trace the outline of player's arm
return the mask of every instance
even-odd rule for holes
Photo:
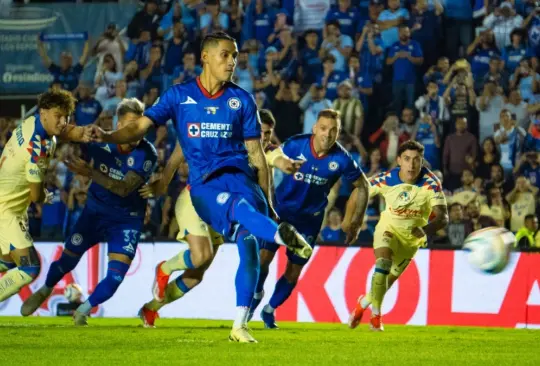
[[[97,137],[95,141],[102,142],[118,144],[126,144],[136,142],[142,139],[153,124],[153,121],[149,118],[145,116],[142,116],[134,122],[128,124],[124,127],[120,129],[113,131],[107,131],[99,130]]]
[[[343,230],[347,233],[346,243],[349,244],[353,242],[356,238],[359,230],[362,225],[366,210],[370,194],[370,184],[363,173],[357,180],[353,182],[354,189],[347,203]]]
[[[266,159],[269,166],[277,168],[283,172],[287,174],[292,174],[298,171],[302,165],[306,161],[300,160],[294,160],[288,157],[284,152],[281,147],[277,147],[277,148],[270,152],[266,154]]]
[[[423,232],[427,235],[434,235],[438,231],[444,228],[448,225],[449,219],[447,208],[447,204],[442,204],[433,206],[432,211],[435,217],[432,221],[422,228]]]
[[[328,201],[327,205],[325,209],[323,221],[321,227],[325,227],[327,222],[328,214],[330,211],[334,206],[337,199],[339,195],[339,191],[342,183],[340,178],[332,187],[327,197],[327,201]]]
[[[90,125],[82,127],[73,125],[74,124],[68,124],[59,136],[60,140],[68,142],[74,142],[87,143],[92,140],[92,134],[96,126],[94,125]]]
[[[181,146],[177,143],[175,148],[166,165],[162,173],[160,178],[153,182],[146,185],[139,190],[139,192],[143,198],[149,198],[154,196],[152,195],[160,196],[164,194],[167,190],[168,185],[169,185],[178,169],[185,161],[185,157],[182,150]]]
[[[45,201],[46,195],[46,191],[45,191],[43,182],[38,182],[40,183],[31,183],[29,184],[30,188],[30,198],[31,202],[38,203],[42,203]]]
[[[262,189],[268,201],[269,207],[273,209],[271,198],[270,189],[270,170],[267,162],[265,156],[260,139],[261,138],[252,138],[254,139],[245,140],[245,145],[247,150],[250,163],[257,169],[258,178],[258,182]]]

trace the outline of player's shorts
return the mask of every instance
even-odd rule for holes
[[[279,213],[281,222],[286,222],[294,226],[297,230],[311,246],[313,248],[317,240],[319,233],[320,232],[324,214],[319,215],[320,218],[314,216],[310,218],[312,220],[294,220],[294,218],[285,216],[283,218]],[[309,260],[309,258],[301,258],[292,251],[287,248],[287,258],[292,264],[305,265]],[[280,245],[260,240],[259,249],[265,249],[274,253],[279,249]]]
[[[229,239],[234,240],[229,236],[233,233],[236,222],[234,219],[234,207],[236,203],[243,200],[251,205],[256,210],[264,215],[268,215],[268,207],[266,199],[262,190],[257,183],[243,172],[225,172],[206,182],[192,186],[190,190],[193,205],[202,220],[207,223],[217,232]]]
[[[104,215],[86,207],[77,221],[71,234],[67,238],[65,244],[66,249],[78,255],[82,255],[95,245],[101,242],[108,242],[108,253],[121,254],[125,255],[132,259],[134,258],[143,227],[143,218],[123,218]]]
[[[178,224],[179,230],[177,237],[177,241],[186,241],[187,234],[191,234],[197,236],[209,237],[211,241],[212,245],[220,245],[224,243],[224,239],[223,236],[217,233],[200,218],[196,211],[192,203],[189,189],[183,189],[178,198],[175,205],[175,216]]]
[[[422,246],[423,241],[422,239],[410,240],[406,240],[397,230],[390,226],[378,224],[375,229],[373,245],[374,249],[383,248],[390,248],[393,253],[393,263],[390,272],[396,276],[400,276],[417,253],[418,248]]]
[[[29,232],[28,217],[25,215],[18,216],[6,214],[3,214],[0,220],[0,250],[3,255],[9,254],[12,250],[29,248],[33,246],[33,240]]]

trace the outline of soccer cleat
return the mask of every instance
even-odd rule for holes
[[[251,321],[252,318],[256,309],[262,301],[264,294],[263,297],[262,295],[260,299],[253,298],[249,311],[248,315],[247,322]],[[263,290],[263,295],[264,293],[264,291]]]
[[[373,331],[384,331],[384,327],[382,321],[382,316],[380,315],[375,315],[371,317],[370,322],[370,329]]]
[[[74,325],[77,326],[88,326],[87,320],[88,316],[89,315],[76,311],[73,313],[73,317]]]
[[[148,328],[155,328],[155,320],[160,317],[158,313],[159,312],[148,309],[144,306],[140,309],[138,314],[143,323],[143,327]]]
[[[275,317],[274,313],[265,312],[263,308],[260,315],[263,321],[265,329],[279,329],[279,328],[275,322]]]
[[[21,312],[22,316],[28,316],[34,313],[43,303],[49,297],[50,293],[45,293],[40,290],[38,290],[31,295],[23,304],[21,308]]]
[[[165,292],[169,281],[170,275],[165,274],[161,269],[161,267],[165,261],[161,261],[156,267],[154,281],[152,289],[154,299],[159,302],[163,302],[165,299]]]
[[[353,329],[357,327],[360,323],[362,317],[365,310],[361,305],[360,303],[364,295],[361,295],[358,299],[358,300],[354,308],[349,317],[348,324],[349,328]]]
[[[278,227],[278,232],[281,238],[286,244],[288,249],[292,251],[297,255],[302,258],[306,259],[310,257],[312,253],[313,249],[305,239],[298,232],[293,226],[287,223],[283,222]]]
[[[245,325],[240,328],[234,329],[232,329],[230,334],[229,337],[229,341],[243,343],[258,343],[256,339],[251,335],[250,330],[247,326],[248,325]]]

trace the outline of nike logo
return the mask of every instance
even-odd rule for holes
[[[179,104],[197,104],[197,102],[190,97],[188,96],[186,101]]]
[[[298,157],[297,155],[297,159],[302,160],[307,160],[303,154],[302,152]]]

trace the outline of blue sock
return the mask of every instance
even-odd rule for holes
[[[288,299],[297,284],[288,282],[285,276],[281,276],[277,283],[273,294],[269,302],[270,306],[274,309],[278,308],[281,305]]]
[[[103,303],[112,297],[122,282],[130,266],[130,265],[119,261],[111,260],[108,265],[108,269],[106,277],[97,285],[94,291],[88,299],[89,304],[93,307],[102,303]]]
[[[64,277],[64,275],[72,271],[77,265],[81,257],[75,256],[71,256],[63,252],[60,258],[56,261],[51,264],[48,272],[46,277],[45,286],[51,289]]]
[[[256,290],[255,292],[258,293],[262,292],[264,288],[264,284],[269,273],[269,269],[270,268],[261,266],[260,269],[259,278],[257,283]]]
[[[267,216],[260,213],[250,204],[245,199],[240,199],[234,203],[232,213],[232,219],[238,222],[248,230],[252,234],[256,237],[271,242],[275,242],[275,235],[277,231],[277,224]]]
[[[235,283],[237,298],[237,307],[250,307],[258,280],[260,263],[259,265],[259,254],[258,245],[255,237],[242,227],[241,227],[238,232],[236,243],[239,251],[240,261],[235,279]]]
[[[175,280],[175,282],[177,286],[184,294],[190,291],[190,289],[184,282],[181,275]]]

